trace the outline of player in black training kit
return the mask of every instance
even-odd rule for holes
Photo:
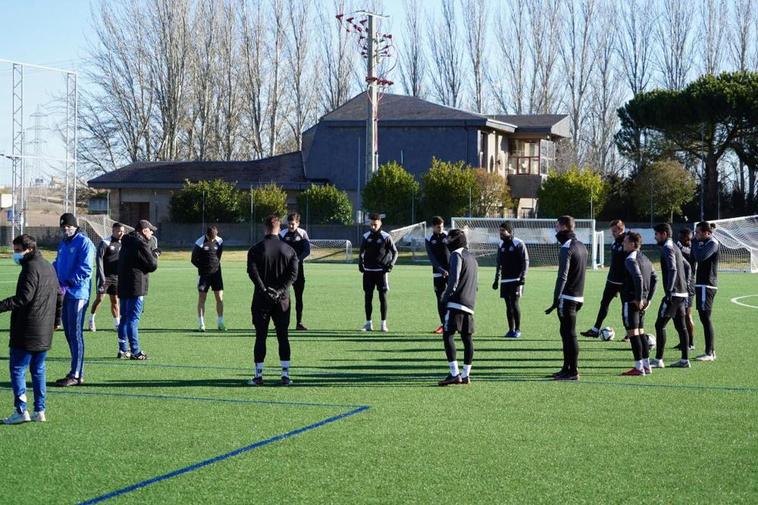
[[[435,296],[437,303],[437,308],[440,321],[440,326],[432,333],[439,334],[443,333],[444,318],[446,310],[442,301],[442,297],[446,289],[449,272],[449,268],[450,252],[447,247],[447,235],[444,230],[444,220],[439,216],[434,216],[431,221],[432,223],[432,233],[426,238],[425,243],[426,251],[429,259],[432,265],[433,281]]]
[[[219,236],[216,225],[212,225],[207,228],[207,232],[195,242],[191,257],[191,262],[198,270],[198,303],[197,307],[199,331],[205,332],[205,304],[208,291],[212,289],[216,300],[217,322],[217,328],[222,331],[226,331],[224,319],[223,291],[224,287],[220,262],[223,252],[223,239]]]
[[[664,368],[663,360],[667,336],[666,327],[669,321],[673,318],[675,328],[679,336],[679,348],[681,352],[681,359],[669,366],[679,368],[690,368],[689,355],[689,339],[685,320],[686,316],[685,307],[689,297],[688,286],[689,268],[679,248],[675,246],[672,240],[673,231],[670,225],[666,223],[660,223],[654,227],[656,240],[661,249],[661,265],[664,294],[655,324],[657,337],[656,356],[651,362],[652,368]]]
[[[700,320],[703,325],[705,345],[705,353],[696,357],[696,361],[712,361],[716,360],[715,347],[715,332],[711,318],[713,303],[718,287],[719,242],[711,235],[715,225],[708,222],[699,222],[696,227],[696,242],[692,250],[693,257],[696,263],[696,278],[695,283],[697,308]]]
[[[555,225],[556,238],[561,245],[559,256],[559,269],[556,281],[552,305],[544,313],[549,314],[557,308],[560,325],[560,331],[563,347],[563,365],[560,371],[550,376],[556,380],[579,380],[578,365],[579,348],[576,333],[576,315],[583,305],[584,299],[583,295],[585,280],[585,272],[587,265],[587,250],[584,244],[577,239],[574,232],[575,226],[575,219],[571,216],[565,215],[558,218]]]
[[[372,316],[372,305],[374,288],[379,292],[381,319],[381,332],[388,332],[386,320],[387,314],[387,293],[389,289],[389,281],[388,276],[398,258],[398,253],[395,245],[390,235],[381,230],[382,223],[380,214],[372,213],[369,217],[370,231],[364,234],[361,243],[359,257],[359,270],[363,275],[363,284],[366,321],[361,331],[373,331]]]
[[[112,233],[111,237],[103,239],[98,246],[96,254],[96,297],[91,309],[91,313],[89,321],[89,330],[96,333],[95,315],[105,295],[110,297],[111,311],[116,332],[120,321],[120,315],[118,295],[118,260],[121,247],[121,239],[125,233],[125,228],[123,224],[117,222],[112,225]]]
[[[594,326],[590,329],[581,333],[582,336],[596,338],[598,337],[604,320],[608,315],[610,304],[615,297],[621,293],[622,287],[624,280],[624,263],[627,256],[624,250],[623,243],[626,232],[624,222],[618,218],[610,222],[610,231],[615,240],[611,245],[611,260],[606,283],[603,293],[599,310]]]
[[[501,224],[499,230],[501,240],[498,251],[496,263],[495,279],[492,285],[493,290],[500,289],[500,297],[505,300],[506,310],[506,317],[509,330],[503,337],[508,338],[520,338],[521,334],[520,328],[521,316],[519,300],[522,295],[529,264],[529,257],[525,243],[519,239],[514,237],[511,223],[506,221]]]
[[[695,305],[694,301],[695,297],[695,264],[691,249],[692,243],[692,230],[686,228],[679,230],[679,239],[675,244],[680,250],[685,261],[685,268],[689,270],[688,283],[688,298],[685,305],[685,322],[688,335],[689,349],[691,351],[695,349],[694,342],[694,322],[692,318],[692,309]],[[679,349],[678,345],[674,347]]]
[[[255,376],[247,384],[260,387],[263,383],[263,373],[266,350],[266,340],[270,321],[273,320],[277,337],[282,371],[281,384],[286,386],[290,384],[289,372],[291,352],[288,337],[288,329],[290,321],[290,309],[289,288],[298,276],[298,261],[296,251],[279,239],[280,221],[279,216],[271,215],[264,220],[265,238],[248,250],[247,272],[254,285],[254,293],[251,307],[252,319],[256,335],[254,350]]]
[[[469,384],[474,350],[472,336],[475,330],[474,325],[474,312],[478,280],[478,264],[475,258],[469,252],[467,248],[467,242],[464,232],[458,229],[452,229],[448,235],[447,247],[451,253],[450,262],[450,273],[446,290],[443,296],[443,300],[446,310],[443,335],[443,341],[450,372],[446,378],[438,382],[439,387],[454,384]],[[459,372],[458,363],[456,359],[456,349],[453,336],[457,331],[460,335],[464,345],[464,359],[463,374]]]
[[[633,368],[620,374],[624,376],[644,376],[651,373],[648,341],[644,332],[644,313],[656,291],[657,277],[652,264],[640,249],[642,243],[640,234],[633,232],[628,232],[624,238],[623,243],[624,250],[627,255],[624,264],[624,281],[621,294],[622,304],[622,318],[631,346],[635,362]]]
[[[287,229],[281,230],[279,235],[281,239],[293,248],[297,254],[299,265],[298,276],[293,284],[293,288],[295,296],[296,320],[296,330],[303,331],[308,329],[302,324],[303,308],[303,295],[305,284],[305,280],[303,264],[304,260],[310,255],[311,250],[309,237],[306,231],[299,227],[300,223],[300,215],[297,213],[292,213],[287,216],[288,224]]]

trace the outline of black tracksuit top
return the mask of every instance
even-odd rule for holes
[[[469,253],[468,249],[464,248],[460,248],[452,252],[450,258],[450,268],[447,287],[443,297],[447,308],[456,309],[473,314],[475,307],[476,297],[478,282],[478,264],[474,256]]]
[[[622,233],[611,245],[611,260],[607,278],[607,282],[620,285],[623,284],[625,277],[625,262],[627,255],[623,247],[623,243],[626,233]]]
[[[624,281],[622,289],[621,296],[623,302],[650,300],[655,294],[657,282],[657,275],[650,260],[640,251],[635,251],[628,253],[624,263]]]
[[[216,273],[220,268],[220,262],[223,252],[223,239],[217,236],[214,240],[209,240],[205,234],[197,240],[193,248],[191,259],[192,264],[198,269],[198,275],[208,275]]]
[[[299,267],[297,255],[294,249],[279,239],[278,235],[270,234],[249,249],[247,260],[247,273],[255,287],[253,299],[253,305],[257,300],[264,299],[267,288],[271,288],[280,292],[281,296],[282,309],[289,305],[289,288],[297,278]]]
[[[397,260],[398,254],[397,249],[389,233],[385,232],[381,229],[375,233],[371,231],[364,233],[361,243],[359,257],[359,263],[367,272],[376,271],[385,271],[393,266]]]
[[[433,275],[436,277],[443,275],[443,271],[449,273],[450,252],[447,247],[447,235],[444,231],[439,234],[433,233],[426,237],[425,242],[426,251],[432,266]]]
[[[661,255],[660,260],[661,264],[663,288],[666,297],[674,296],[684,298],[689,297],[688,288],[688,279],[689,273],[683,256],[679,248],[675,246],[672,240],[668,239],[661,247]]]
[[[499,274],[501,282],[523,282],[528,271],[529,261],[528,251],[524,242],[518,238],[512,237],[511,239],[505,240],[501,240],[496,260],[496,278]]]
[[[696,265],[696,275],[695,286],[702,287],[702,286],[716,288],[718,284],[718,266],[720,253],[719,252],[719,242],[712,236],[709,240],[700,242],[695,242],[692,252]]]
[[[583,303],[583,296],[585,280],[585,271],[587,267],[587,250],[584,244],[577,239],[572,232],[569,239],[562,244],[559,255],[559,269],[555,287],[553,301],[555,306],[557,306],[560,298],[580,303]]]

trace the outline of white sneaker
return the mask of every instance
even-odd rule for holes
[[[696,361],[706,361],[708,362],[715,361],[716,357],[715,354],[702,354],[704,355],[700,355],[695,358]]]
[[[25,411],[21,414],[15,412],[10,416],[2,420],[3,424],[10,425],[20,424],[25,422],[29,422],[31,419],[28,411]]]
[[[205,332],[206,330],[205,325],[200,325],[198,329],[199,332]]]
[[[670,367],[675,368],[690,368],[691,366],[689,360],[685,360],[681,359],[680,360],[670,365]]]
[[[649,360],[651,369],[652,368],[665,368],[665,365],[663,359],[657,359],[653,358]]]
[[[383,321],[381,324],[381,329],[380,327],[381,332],[388,332],[389,330],[388,331],[387,323]]]
[[[31,419],[31,421],[36,422],[46,422],[46,420],[45,411],[36,411],[32,414]]]
[[[373,325],[371,321],[367,321],[361,329],[361,331],[373,331]]]
[[[89,326],[88,324],[89,331],[94,332],[92,333],[96,332],[96,326],[94,318],[90,318],[89,321]]]

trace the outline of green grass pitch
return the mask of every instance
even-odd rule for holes
[[[523,300],[523,339],[504,341],[504,304],[490,287],[493,267],[481,267],[472,385],[441,388],[435,383],[448,372],[440,337],[429,332],[437,325],[429,266],[398,265],[391,275],[389,334],[358,332],[364,320],[360,274],[354,264],[307,264],[305,332],[291,334],[294,385],[289,388],[273,386],[279,372],[276,339],[270,336],[265,377],[272,386],[254,389],[243,384],[251,376],[253,343],[249,311],[252,289],[241,261],[224,261],[227,332],[196,333],[196,275],[187,259],[162,259],[159,270],[152,276],[140,336],[148,362],[116,361],[116,340],[106,302],[98,314],[99,332],[86,334],[85,386],[63,390],[48,387],[48,423],[0,427],[1,480],[0,503],[78,503],[183,469],[194,469],[106,500],[116,503],[589,503],[646,503],[729,504],[758,502],[758,339],[758,276],[722,273],[715,311],[718,361],[694,364],[690,370],[663,369],[644,379],[618,376],[633,363],[628,344],[580,338],[580,383],[553,383],[544,377],[561,366],[561,348],[556,315],[545,316],[556,272],[542,268],[530,272]],[[579,315],[578,331],[592,326],[605,280],[605,272],[587,272],[586,304]],[[67,372],[68,351],[63,334],[57,332],[48,362],[48,384]],[[0,269],[0,297],[12,295],[18,271],[6,257]],[[0,378],[2,416],[12,413],[7,367]],[[196,469],[194,465],[268,439],[270,443]],[[608,322],[621,337],[620,304],[614,300]],[[364,405],[369,409],[324,425],[318,424]],[[696,352],[703,352],[702,331],[696,319]],[[0,334],[7,338],[9,315],[0,315]],[[215,308],[209,296],[207,321],[214,322]],[[730,299],[749,294],[740,301],[754,308],[730,303]],[[674,349],[667,350],[669,363],[677,357]],[[678,340],[671,326],[670,347]],[[7,365],[6,348],[0,357]]]

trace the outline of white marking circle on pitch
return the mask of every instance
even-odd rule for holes
[[[758,294],[755,294],[751,295],[747,295],[733,298],[729,301],[736,304],[742,306],[755,309],[758,309],[758,305],[754,305],[743,303],[739,301],[745,298],[758,297]]]

